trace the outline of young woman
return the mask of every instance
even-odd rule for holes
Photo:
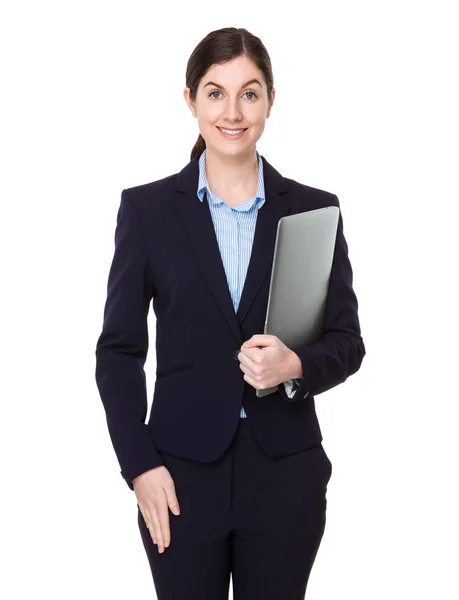
[[[358,371],[365,354],[341,214],[339,220],[322,339],[291,349],[275,336],[263,334],[277,225],[281,216],[339,204],[337,196],[282,176],[256,149],[274,102],[273,76],[269,56],[261,40],[244,29],[226,28],[209,33],[197,46],[188,61],[184,97],[201,131],[188,163],[180,172],[147,184],[123,190],[117,220],[114,256],[109,275],[103,326],[96,348],[96,379],[107,416],[108,427],[124,479],[137,498],[138,522],[159,600],[226,600],[231,573],[235,600],[299,600],[305,597],[307,582],[324,532],[326,517],[326,491],[333,467],[322,446],[322,437],[315,410],[314,397],[339,384]],[[147,316],[151,300],[156,316],[156,378],[152,406],[148,423],[144,365],[148,349]],[[278,390],[260,399],[256,390],[278,385]]]

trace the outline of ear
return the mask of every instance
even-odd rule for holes
[[[274,102],[275,94],[275,89],[273,86],[271,96],[268,109],[266,118],[269,118],[272,106]]]
[[[186,86],[183,92],[185,100],[193,115],[196,119],[197,116],[194,102],[191,100],[190,95],[190,88]]]

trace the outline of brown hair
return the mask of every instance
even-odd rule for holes
[[[186,76],[186,86],[190,88],[190,99],[195,100],[199,83],[209,68],[216,64],[222,64],[241,56],[245,56],[253,61],[258,68],[263,72],[267,86],[268,97],[272,97],[273,77],[271,61],[267,51],[260,39],[243,28],[228,27],[212,31],[205,37],[201,41],[193,51],[187,63]],[[190,160],[204,151],[206,146],[204,139],[200,133],[191,153]]]

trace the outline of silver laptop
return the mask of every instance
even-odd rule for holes
[[[321,338],[339,218],[339,209],[336,205],[286,216],[281,218],[278,223],[265,324],[264,333],[275,335],[292,349],[302,344],[314,342]],[[276,391],[278,386],[256,391],[256,396],[262,397]]]

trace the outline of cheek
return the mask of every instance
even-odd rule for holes
[[[217,122],[220,117],[221,111],[217,106],[210,106],[205,110],[198,114],[198,121],[202,127],[211,127]]]
[[[254,124],[257,129],[264,129],[266,120],[266,115],[267,114],[258,112],[255,116],[254,114],[253,120]]]

